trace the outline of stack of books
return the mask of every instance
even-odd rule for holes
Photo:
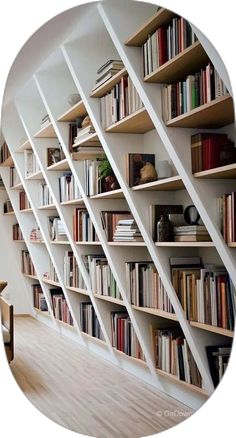
[[[31,230],[30,235],[30,240],[33,241],[42,242],[43,240],[40,228],[37,226],[37,222],[35,228]]]
[[[60,178],[59,176],[59,190],[60,202],[64,202],[81,198],[81,194],[72,172],[69,171],[64,173]]]
[[[224,267],[203,267],[200,257],[182,258],[170,258],[172,281],[173,285],[185,313],[187,319],[214,326],[230,330],[233,330],[234,325],[235,305],[235,297],[233,285],[227,272]]]
[[[223,376],[227,367],[231,352],[232,345],[230,344],[225,344],[221,345],[207,346],[206,349],[209,365],[210,370],[213,382],[215,387],[217,387]]]
[[[53,203],[53,198],[51,194],[48,186],[45,183],[40,185],[40,204],[41,206],[45,206],[52,205]]]
[[[77,242],[95,242],[99,241],[92,221],[86,208],[82,207],[81,208],[77,208],[74,210],[73,221],[73,228],[74,240]]]
[[[75,138],[74,137],[74,142],[73,147],[75,147],[79,146],[79,144],[84,142],[86,141],[90,142],[90,137],[94,135],[92,134],[95,134],[95,130],[92,124],[83,128],[77,128],[77,134]],[[87,146],[94,146],[94,142],[92,140],[91,144],[87,144]],[[97,146],[98,140],[96,140],[96,144]]]
[[[10,170],[10,186],[11,188],[21,183],[21,181],[18,173],[15,167],[11,167]]]
[[[50,118],[48,114],[46,114],[41,120],[41,129],[48,125],[51,121],[50,122]]]
[[[233,142],[228,138],[227,134],[211,133],[199,133],[191,136],[191,148],[192,170],[192,174],[199,172],[212,169],[231,164],[236,162],[236,149]]]
[[[89,271],[93,293],[105,296],[109,296],[121,300],[122,298],[113,275],[111,269],[105,256],[100,254],[98,255],[92,255],[84,256],[87,257],[87,263]]]
[[[34,284],[32,285],[33,297],[33,307],[41,311],[48,311],[48,308],[47,303],[40,285],[38,284]]]
[[[31,207],[30,203],[25,192],[26,191],[20,191],[19,194],[19,209],[22,210],[30,209]]]
[[[86,288],[84,280],[79,268],[75,257],[72,251],[65,251],[64,256],[64,282],[67,287],[71,287],[76,288],[83,289],[85,290]]]
[[[3,144],[0,149],[0,163],[4,163],[11,155],[7,144],[6,142],[4,143]]]
[[[184,225],[182,226],[176,226],[173,228],[174,234],[174,241],[179,242],[190,242],[207,241],[211,241],[211,240],[210,236],[205,226],[203,225]]]
[[[18,223],[13,225],[13,241],[21,240],[25,240],[23,238],[22,232]]]
[[[104,64],[97,70],[97,74],[98,76],[96,82],[96,84],[92,90],[93,91],[95,90],[116,74],[125,67],[121,60],[109,60]]]
[[[108,94],[101,98],[101,121],[103,129],[105,129],[110,126],[121,120],[127,116],[139,110],[144,106],[129,76],[125,75],[118,84],[116,84],[112,90]]]
[[[24,150],[24,154],[25,170],[25,178],[29,177],[40,171],[40,167],[37,161],[37,159],[33,151],[31,150]]]
[[[14,211],[10,200],[8,198],[3,204],[3,213],[9,213]]]
[[[131,213],[126,211],[101,211],[101,217],[103,228],[105,232],[108,241],[143,241],[141,234],[133,217]]]
[[[49,217],[48,218],[49,228],[49,232],[51,240],[54,241],[68,241],[65,229],[64,223],[59,217],[55,216],[51,216]]]
[[[49,271],[45,273],[44,274],[43,278],[54,282],[59,283],[59,280],[57,275],[56,270],[50,258],[49,261]]]
[[[112,341],[112,346],[118,350],[123,352],[128,355],[138,359],[145,360],[145,358],[139,342],[128,314],[122,311],[115,311],[111,313],[111,319]]]
[[[52,306],[54,314],[54,317],[58,320],[73,326],[73,320],[70,311],[63,293],[61,289],[59,288],[55,288],[57,289],[50,289],[51,298],[52,302]]]
[[[200,106],[210,102],[219,97],[227,95],[228,92],[222,80],[212,64],[210,62],[205,69],[201,69],[201,71],[192,75],[187,76],[186,81],[181,81],[175,84],[171,84],[163,87],[163,94],[162,98],[163,108],[163,120],[167,122],[172,119]]]
[[[28,250],[23,250],[22,253],[22,259],[21,257],[22,265],[22,273],[28,275],[36,276],[36,272],[32,261]]]
[[[143,54],[144,76],[148,75],[177,55],[194,43],[197,39],[190,25],[183,17],[179,18],[175,17],[169,25],[160,27],[151,35],[143,46]]]
[[[178,379],[194,385],[198,387],[202,387],[202,379],[192,354],[185,338],[180,328],[178,327],[171,327],[163,329],[154,329],[153,332],[156,364],[157,368],[165,372],[176,376]]]
[[[165,289],[158,273],[155,267],[153,262],[148,262],[142,261],[140,262],[130,262],[126,263],[126,273],[127,295],[128,301],[132,304],[139,307],[144,307],[158,309],[165,311],[165,312],[174,313],[174,311]]]
[[[218,198],[218,207],[219,227],[221,232],[226,243],[230,244],[236,242],[236,192],[232,192],[222,196]]]
[[[103,337],[100,325],[96,314],[94,308],[92,304],[88,302],[80,302],[80,316],[81,330],[91,336],[99,339],[103,339]]]

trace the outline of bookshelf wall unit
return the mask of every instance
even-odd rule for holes
[[[189,73],[186,66],[194,59],[196,68],[207,58],[203,47],[199,42],[144,79],[141,46],[151,32],[159,26],[168,22],[175,14],[162,9],[157,12],[155,6],[122,0],[118,6],[112,2],[98,3],[84,6],[75,26],[60,42],[60,46],[53,48],[50,55],[4,107],[3,114],[3,133],[11,153],[10,161],[0,168],[0,172],[36,271],[36,277],[27,276],[29,283],[29,296],[32,297],[31,281],[39,281],[47,302],[49,312],[46,316],[32,308],[32,314],[48,324],[114,363],[193,408],[201,406],[214,389],[208,364],[205,347],[232,337],[232,332],[222,329],[215,330],[187,320],[172,284],[169,265],[169,257],[200,255],[205,263],[224,263],[236,287],[236,265],[235,250],[225,243],[218,228],[216,201],[209,204],[209,200],[236,189],[234,165],[220,171],[208,171],[208,176],[191,175],[190,136],[203,128],[217,126],[217,131],[232,132],[233,112],[232,98],[227,96],[168,122],[166,127],[162,119],[161,104],[161,82],[174,81]],[[99,140],[119,182],[120,189],[90,197],[85,194],[83,162],[74,160],[68,149],[68,124],[88,112]],[[213,242],[180,243],[170,242],[163,244],[154,242],[150,232],[150,205],[168,202],[174,204],[195,204]],[[198,388],[156,368],[149,325],[164,327],[172,321],[180,324],[203,380],[203,388]],[[139,308],[128,302],[124,263],[139,260],[153,261],[174,309],[174,314],[155,309]],[[128,72],[144,104],[143,108],[104,130],[100,118],[100,99]],[[125,155],[129,153],[155,153],[157,159],[169,159],[173,169],[173,177],[131,188],[127,185],[125,171]],[[107,242],[101,221],[100,211],[131,210],[142,235],[143,242]],[[115,349],[112,345],[110,313],[126,308],[145,357],[145,361],[135,359]],[[99,295],[93,291],[90,278],[82,258],[87,254],[99,254],[105,254],[123,300]],[[73,235],[73,210],[81,204],[85,205],[94,225],[99,242],[75,242]],[[81,329],[79,304],[85,301],[92,303],[99,321],[104,340],[97,339],[84,333]],[[60,285],[70,310],[74,324],[73,328],[54,319],[50,296],[50,288]],[[85,289],[74,288],[65,284],[63,260],[65,250],[72,250],[85,284]],[[58,178],[71,169],[81,194],[81,199],[60,203]],[[92,93],[98,67],[108,60],[121,57],[125,68]],[[10,187],[10,175],[9,166],[14,163],[32,208],[31,215],[19,210],[18,191]],[[48,229],[48,218],[54,209],[63,222],[68,241],[51,241]],[[32,148],[41,170],[36,177],[25,178],[23,150]],[[66,158],[51,166],[47,166],[47,147],[58,147],[59,140]],[[53,205],[41,206],[39,192],[41,178],[47,184],[53,200]],[[34,228],[35,220],[39,226],[44,244],[36,245],[29,239],[29,230]],[[70,109],[66,103],[67,98],[72,92],[81,94],[81,101]],[[49,259],[53,263],[59,282],[45,278],[44,274],[48,271]],[[40,120],[47,112],[52,123],[40,129]]]

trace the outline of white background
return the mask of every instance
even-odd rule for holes
[[[22,46],[35,31],[47,21],[66,9],[84,3],[79,0],[42,0],[38,1],[16,0],[2,0],[0,8],[1,19],[0,32],[1,72],[0,79],[0,102],[2,97],[7,76],[15,57]],[[24,438],[52,437],[78,437],[79,435],[66,430],[49,420],[33,407],[20,390],[11,374],[4,355],[2,343],[0,341],[0,435],[11,437],[24,436]],[[234,94],[236,86],[235,40],[235,23],[234,2],[229,0],[222,2],[212,2],[205,0],[192,1],[186,0],[162,0],[161,5],[173,10],[193,22],[209,38],[220,54],[224,61],[232,82]],[[234,428],[236,375],[235,371],[236,353],[234,347],[228,370],[220,387],[203,407],[192,417],[175,428],[164,433],[164,437],[179,437],[220,436],[226,437]],[[154,0],[152,3],[159,3]],[[116,0],[118,5],[120,0]]]

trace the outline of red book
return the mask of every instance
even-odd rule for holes
[[[208,134],[210,135],[205,134],[203,137],[203,170],[207,170],[221,166],[220,165],[220,158],[222,147],[227,141],[227,135],[225,134]]]
[[[160,66],[167,62],[167,43],[166,32],[166,28],[164,27],[160,27],[157,31],[158,44],[159,50],[159,64]]]

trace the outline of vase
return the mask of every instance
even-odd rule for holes
[[[67,99],[67,100],[69,104],[69,105],[73,106],[81,100],[81,96],[77,93],[73,93],[75,94],[70,94]]]
[[[170,164],[169,161],[165,160],[161,161],[160,160],[157,164],[157,169],[158,179],[162,179],[171,177],[172,175],[172,169]]]
[[[167,216],[163,215],[162,215],[160,219],[157,223],[157,241],[160,242],[164,242],[173,241],[173,227]]]

